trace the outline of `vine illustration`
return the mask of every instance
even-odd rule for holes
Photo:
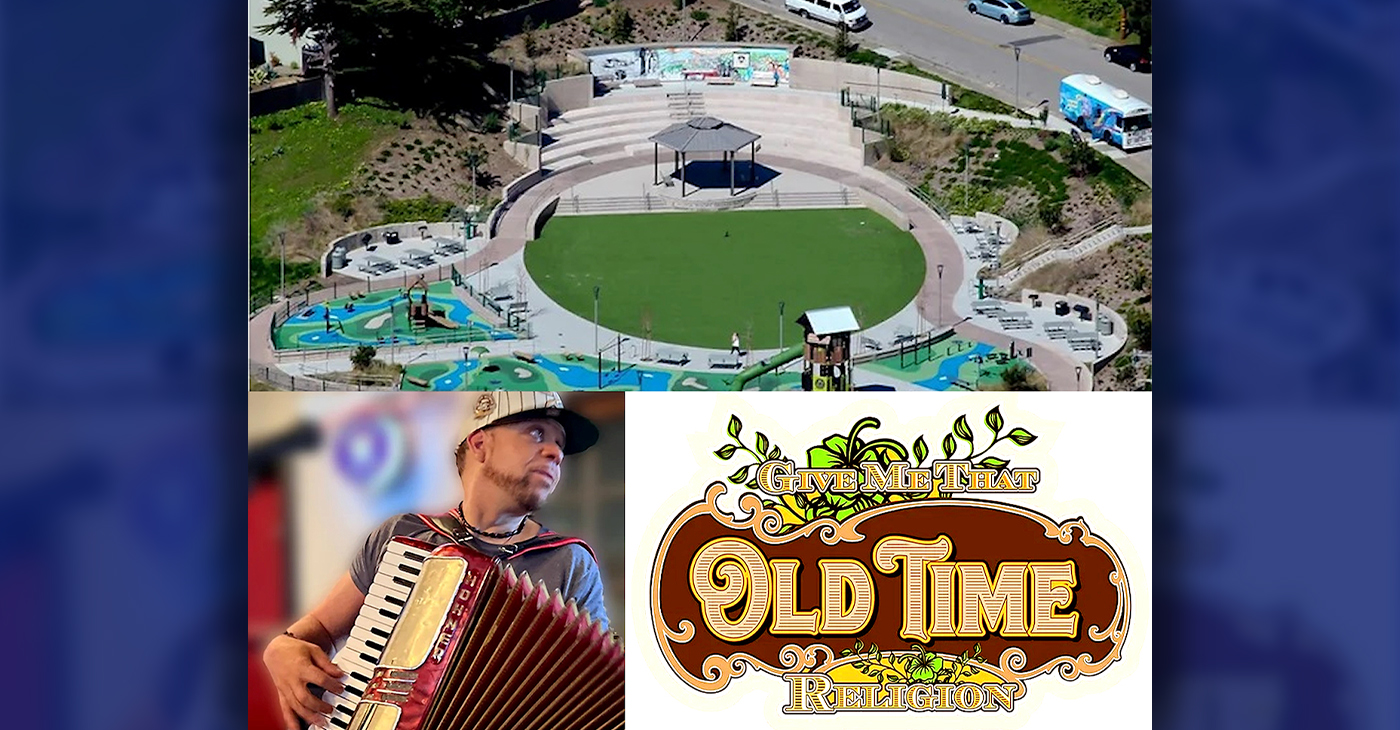
[[[843,520],[857,513],[887,504],[914,499],[948,498],[952,493],[940,490],[938,482],[925,493],[865,492],[861,490],[867,478],[861,464],[873,462],[886,470],[892,462],[908,462],[913,469],[931,467],[930,451],[923,435],[917,437],[910,448],[891,438],[862,439],[861,432],[881,426],[879,418],[867,416],[856,421],[847,434],[832,434],[806,450],[808,469],[856,469],[858,489],[854,492],[840,493],[830,491],[800,492],[780,495],[776,508],[783,517],[785,530],[822,518]],[[976,450],[976,439],[965,414],[958,416],[941,443],[943,458],[973,461],[977,468],[1009,469],[1010,459],[988,454],[998,444],[1007,441],[1018,446],[1027,446],[1038,438],[1024,427],[1014,427],[1003,433],[1006,424],[998,406],[994,406],[984,415],[984,422],[993,436],[981,451]],[[752,447],[744,442],[742,420],[731,414],[726,431],[733,442],[722,446],[712,453],[726,462],[742,452],[756,461],[738,467],[727,479],[734,484],[757,490],[757,467],[765,461],[783,459],[783,451],[762,432],[756,432]],[[967,456],[954,456],[960,449],[960,441],[967,443]]]
[[[973,662],[983,662],[979,643],[975,643],[972,652],[965,651],[959,656],[946,662],[944,656],[926,650],[922,645],[912,643],[909,651],[898,651],[885,654],[873,643],[867,650],[858,639],[854,646],[842,650],[841,657],[855,656],[860,658],[850,664],[855,668],[876,679],[883,685],[890,683],[919,684],[936,684],[951,683],[975,675],[975,670],[969,665]]]

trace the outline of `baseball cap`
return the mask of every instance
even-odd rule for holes
[[[460,424],[456,439],[453,443],[454,449],[473,433],[485,427],[538,418],[552,419],[562,426],[565,433],[564,454],[576,454],[589,448],[597,442],[599,434],[597,427],[587,418],[565,408],[559,394],[551,391],[506,391],[499,390],[479,393],[469,401],[468,411]]]

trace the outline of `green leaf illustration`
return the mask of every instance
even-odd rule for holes
[[[761,432],[757,432],[755,449],[753,449],[761,455],[767,451],[769,444],[768,438]]]
[[[956,441],[952,433],[948,433],[943,439],[941,445],[945,460],[946,459],[950,458],[956,449]]]
[[[1023,428],[1017,427],[1008,434],[1008,438],[1018,445],[1023,446],[1027,445],[1033,442],[1038,437]]]
[[[748,471],[752,465],[744,465],[728,477],[729,481],[735,484],[740,484],[744,482]]]
[[[973,435],[969,426],[965,415],[961,415],[956,420],[953,427],[953,433],[969,443],[973,443]]]
[[[1004,420],[999,410],[999,406],[995,406],[988,411],[985,417],[985,422],[994,434],[998,434],[1004,425]]]
[[[737,450],[737,446],[730,444],[732,445],[726,445],[715,451],[714,454],[723,460],[727,460],[731,458]]]
[[[775,444],[772,449],[768,452],[767,457],[770,460],[775,460],[781,458],[782,454],[780,448]]]
[[[737,439],[742,429],[742,424],[737,415],[732,415],[728,425],[727,431],[730,436]]]
[[[913,445],[913,452],[915,457],[916,463],[922,463],[928,454],[928,448],[922,435],[916,439]]]
[[[1009,462],[1008,460],[992,456],[988,456],[974,465],[980,468],[988,468],[999,469],[1005,467]]]

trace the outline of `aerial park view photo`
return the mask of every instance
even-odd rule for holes
[[[904,38],[882,7],[830,20],[798,10],[707,0],[604,0],[587,7],[551,0],[519,5],[274,1],[250,6],[250,234],[249,383],[253,390],[1142,390],[1151,388],[1151,147],[1150,68],[1141,53],[1122,67],[1104,45],[1125,40],[1150,52],[1150,24],[1069,17],[1036,21],[1080,25],[1063,40],[1084,66],[1050,73],[1046,63],[1022,64],[1039,46],[1016,43],[1048,29],[994,23],[966,10],[951,20],[990,38],[954,83],[918,64],[921,38]],[[416,42],[396,45],[351,29],[392,27]]]

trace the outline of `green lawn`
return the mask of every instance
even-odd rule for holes
[[[734,330],[745,336],[751,325],[753,349],[778,347],[778,302],[785,301],[784,342],[795,343],[801,329],[794,322],[807,309],[843,305],[852,307],[862,327],[873,326],[903,308],[916,294],[926,273],[923,255],[912,236],[869,209],[752,211],[564,217],[556,217],[547,224],[540,239],[527,245],[524,258],[531,276],[554,301],[587,319],[593,319],[593,287],[600,286],[600,324],[633,336],[643,336],[643,317],[650,314],[654,340],[693,346],[727,348]]]
[[[314,103],[250,120],[250,250],[252,274],[251,294],[254,299],[265,298],[277,285],[278,270],[275,246],[269,247],[268,235],[277,223],[294,221],[307,211],[317,194],[335,189],[350,180],[352,173],[375,142],[392,133],[407,119],[405,114],[363,104],[347,104],[340,108],[338,119],[333,122],[326,118],[324,103]],[[313,265],[288,272],[289,282],[316,270]]]
[[[1127,40],[1119,40],[1118,29],[1120,8],[1117,3],[1106,0],[1023,0],[1024,4],[1032,10],[1033,15],[1044,15],[1078,27],[1112,42],[1138,42],[1137,34],[1131,34]]]

